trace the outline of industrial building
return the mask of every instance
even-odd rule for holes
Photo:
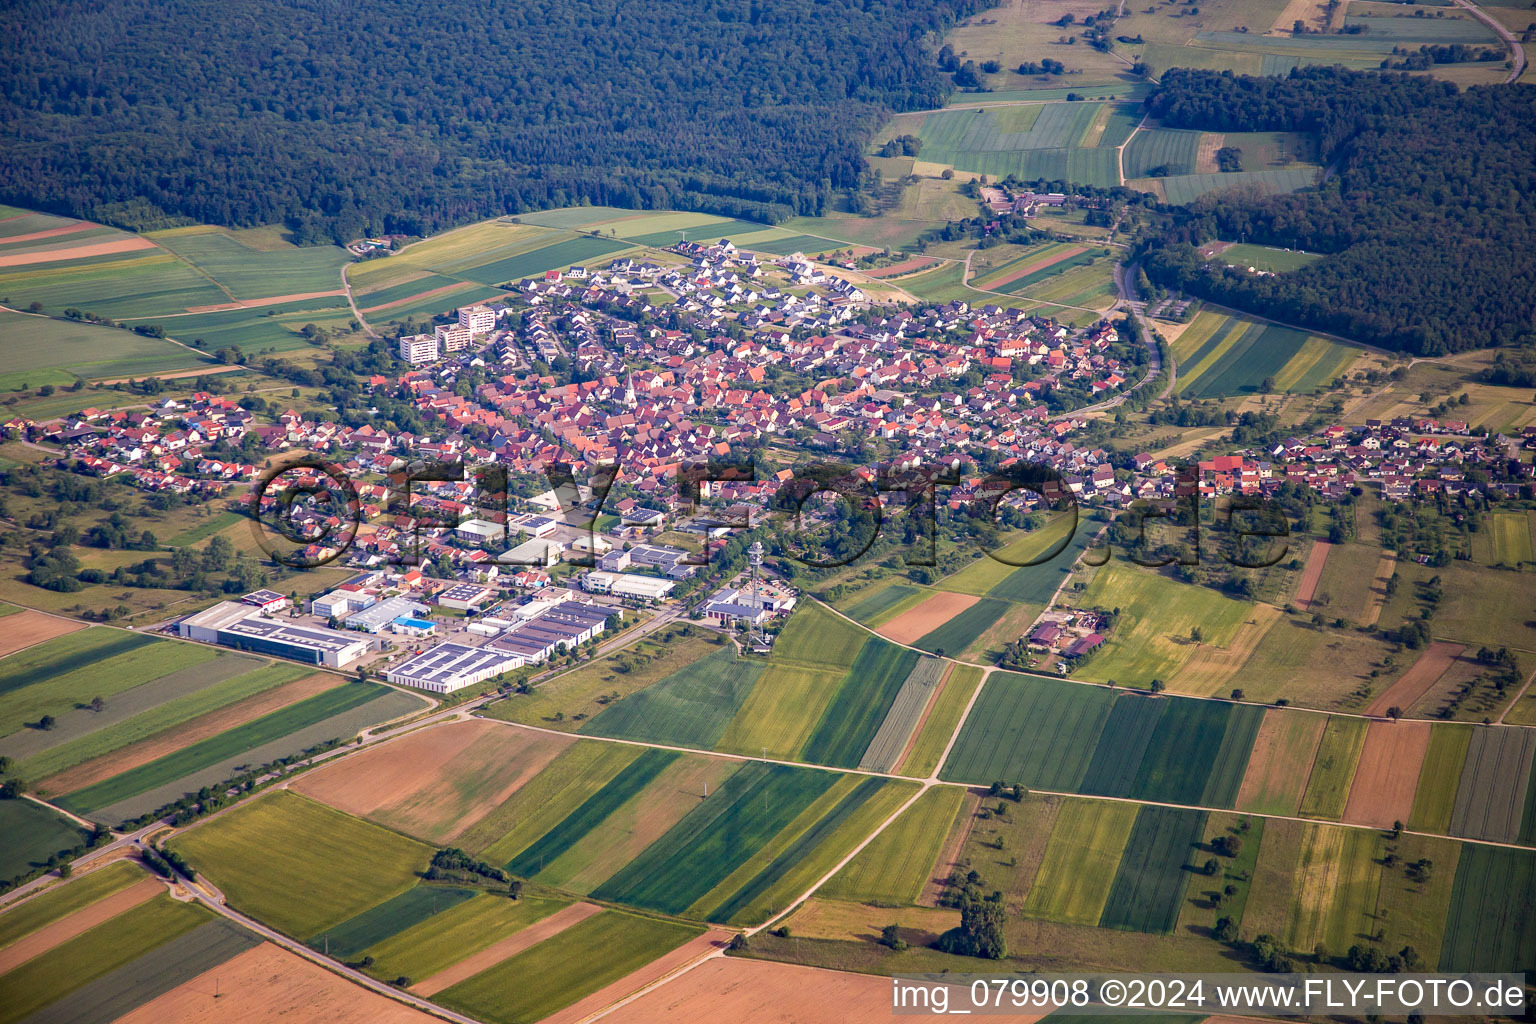
[[[478,611],[480,607],[490,602],[495,597],[495,592],[489,588],[475,584],[455,584],[437,594],[435,600],[440,606],[463,611]]]
[[[177,626],[178,634],[185,638],[337,669],[344,669],[368,653],[373,645],[366,637],[321,627],[303,626],[264,617],[243,603],[226,601],[183,619]]]
[[[489,647],[474,647],[450,641],[429,649],[386,671],[385,676],[389,682],[443,694],[481,683],[522,666],[526,661],[514,653]]]
[[[666,599],[677,584],[673,581],[653,577],[595,570],[586,574],[582,579],[582,587],[590,593],[607,594],[623,598],[658,601]]]
[[[411,598],[397,596],[373,603],[363,610],[350,615],[343,620],[343,624],[347,629],[358,630],[373,634],[380,633],[399,618],[410,618],[431,613],[429,606]]]

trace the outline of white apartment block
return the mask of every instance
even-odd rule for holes
[[[458,308],[458,325],[475,334],[485,333],[494,329],[497,318],[496,312],[488,306],[480,304],[467,307]]]
[[[420,334],[400,337],[399,348],[400,357],[411,364],[418,364],[435,361],[439,356],[439,341],[434,335]]]
[[[435,337],[441,352],[445,354],[459,351],[469,346],[473,337],[472,332],[462,324],[440,325],[435,328]]]

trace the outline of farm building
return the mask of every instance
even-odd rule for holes
[[[443,694],[454,692],[467,686],[475,685],[522,666],[526,661],[514,652],[492,647],[476,647],[455,643],[444,643],[425,651],[386,671],[385,676],[389,682]]]
[[[263,617],[244,604],[226,601],[183,619],[177,626],[178,634],[186,638],[337,669],[345,668],[366,654],[373,647],[370,641],[352,634],[320,627],[299,626]]]
[[[607,594],[623,598],[658,601],[667,598],[676,585],[673,581],[644,576],[594,570],[583,577],[581,586],[590,593]]]

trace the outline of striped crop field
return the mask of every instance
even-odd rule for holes
[[[931,788],[844,867],[821,892],[824,896],[886,906],[915,905],[935,870],[940,850],[964,804],[965,790],[951,786],[936,786]]]
[[[1212,397],[1261,392],[1267,380],[1275,391],[1304,392],[1326,384],[1347,371],[1359,354],[1350,347],[1288,328],[1254,322],[1204,310],[1174,344],[1173,351],[1178,364],[1181,393],[1187,397]]]
[[[1419,780],[1408,824],[1414,830],[1448,835],[1460,780],[1473,733],[1472,726],[1437,724],[1432,727],[1429,745],[1421,766]]]
[[[1148,177],[1151,170],[1163,169],[1163,176],[1191,174],[1195,172],[1201,132],[1181,129],[1160,128],[1144,128],[1131,137],[1123,152],[1124,171],[1127,179]]]
[[[1328,720],[1318,747],[1298,813],[1302,816],[1338,820],[1345,810],[1353,776],[1366,740],[1368,723],[1366,719],[1334,717]]]
[[[1070,799],[1062,804],[1033,885],[1024,902],[1024,915],[1071,924],[1098,925],[1103,915],[1139,813],[1136,805],[1116,802]]]
[[[894,772],[914,733],[926,714],[949,667],[949,663],[933,658],[920,658],[903,681],[862,754],[857,767],[864,771]]]
[[[1450,821],[1450,834],[1459,836],[1502,842],[1519,841],[1526,812],[1536,754],[1536,729],[1491,727],[1476,729],[1472,734]]]
[[[996,671],[987,680],[941,773],[946,780],[983,785],[995,780],[1058,792],[1078,792],[1108,718],[1116,695],[1102,688]]]
[[[1536,852],[1465,843],[1455,871],[1455,879],[1439,962],[1439,970],[1516,971],[1530,972],[1536,964],[1536,930],[1531,927],[1532,915],[1536,910]]]
[[[715,746],[763,672],[762,663],[739,658],[731,645],[727,645],[678,670],[649,687],[612,704],[583,726],[581,733],[710,750]]]
[[[916,652],[873,637],[863,647],[801,751],[801,759],[811,763],[850,768],[858,765],[908,677],[918,663],[919,656]]]
[[[940,111],[924,115],[915,132],[923,140],[922,161],[950,165],[957,169],[1004,177],[1012,174],[1024,180],[1067,180],[1106,187],[1120,183],[1115,141],[1104,141],[1113,126],[1115,140],[1125,132],[1122,118],[1096,130],[1102,104],[1066,102],[1005,108]],[[1090,143],[1090,136],[1096,132],[1099,138]]]
[[[1357,943],[1359,934],[1373,932],[1382,866],[1378,863],[1380,839],[1375,831],[1316,824],[1306,826],[1295,883],[1286,944],[1291,949],[1310,950],[1319,943],[1340,952]]]
[[[308,939],[411,888],[431,860],[432,848],[288,791],[275,791],[239,806],[224,815],[173,836],[168,845],[227,894],[232,905],[297,938]]]
[[[1205,831],[1207,816],[1204,811],[1144,805],[1139,810],[1122,855],[1099,922],[1102,927],[1161,934],[1171,933],[1178,920],[1181,902],[1188,884],[1188,871]]]

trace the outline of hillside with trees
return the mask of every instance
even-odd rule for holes
[[[1165,126],[1218,132],[1301,131],[1317,136],[1328,174],[1318,190],[1286,195],[1226,191],[1172,212],[1172,225],[1140,254],[1152,281],[1261,315],[1416,354],[1439,354],[1486,346],[1536,343],[1536,121],[1536,86],[1486,86],[1467,89],[1421,77],[1307,67],[1282,78],[1258,78],[1202,71],[1171,70],[1148,99],[1148,111]],[[1242,240],[1327,254],[1325,259],[1283,274],[1259,276],[1203,260],[1195,247],[1212,239]]]
[[[142,230],[190,220],[238,226],[286,222],[301,242],[344,240],[369,232],[421,234],[480,217],[586,202],[645,208],[675,207],[768,220],[820,212],[836,190],[856,185],[864,168],[863,145],[886,111],[938,106],[951,86],[932,60],[939,35],[955,20],[987,6],[986,0],[658,0],[649,3],[449,0],[425,6],[406,0],[336,5],[325,0],[207,3],[186,0],[18,0],[0,14],[0,200]]]

